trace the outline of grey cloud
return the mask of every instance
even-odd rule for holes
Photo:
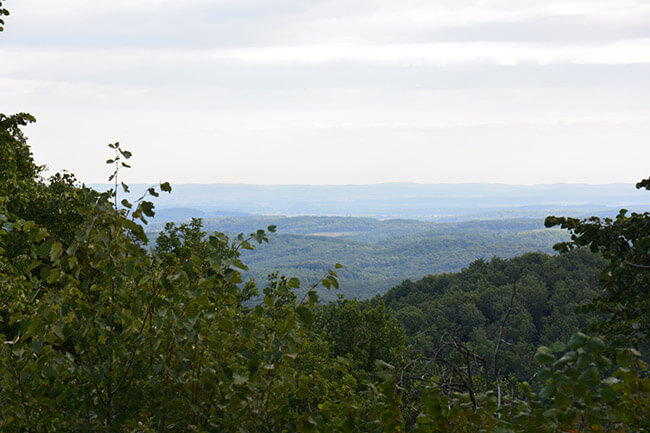
[[[186,60],[175,59],[138,61],[134,56],[127,58],[102,61],[94,58],[69,58],[54,64],[32,67],[0,67],[4,78],[22,80],[36,80],[127,85],[150,87],[168,87],[178,89],[203,87],[237,89],[250,91],[342,88],[375,89],[413,89],[482,88],[555,87],[650,87],[650,64],[589,65],[583,64],[553,64],[545,66],[537,64],[520,64],[509,66],[480,63],[442,67],[425,63],[400,65],[393,63],[350,61],[336,61],[319,64],[306,64],[284,63],[262,64],[232,61]]]
[[[437,42],[444,41],[529,41],[559,44],[570,42],[595,42],[650,37],[650,11],[640,12],[622,19],[605,15],[567,15],[547,14],[514,20],[493,20],[489,22],[474,22],[469,15],[466,23],[450,22],[445,24],[435,23],[412,26],[407,21],[398,23],[391,27],[372,23],[372,14],[378,10],[381,3],[301,0],[273,0],[261,1],[241,0],[221,2],[149,13],[108,13],[84,15],[76,18],[40,21],[28,15],[12,17],[12,22],[3,36],[3,43],[17,45],[96,47],[212,47],[290,45],[350,40],[360,40],[371,43]],[[405,11],[418,2],[408,2],[404,6]]]
[[[29,15],[12,17],[12,25],[3,35],[3,42],[10,45],[27,45],[81,47],[212,47],[262,45],[289,40],[300,43],[299,36],[290,30],[300,21],[306,19],[321,2],[305,0],[272,0],[264,1],[239,0],[168,10],[151,13],[98,13],[60,20],[41,20]]]
[[[415,42],[430,41],[502,41],[525,42],[541,42],[559,44],[600,42],[650,37],[650,13],[631,22],[604,21],[582,16],[548,16],[516,22],[502,22],[484,23],[465,26],[457,26],[440,29],[436,29],[406,36],[405,40]]]

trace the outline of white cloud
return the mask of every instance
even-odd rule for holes
[[[84,80],[113,82],[117,79],[140,81],[144,79],[172,81],[177,77],[177,85],[183,85],[183,76],[197,72],[204,77],[202,82],[210,84],[209,71],[213,71],[218,78],[223,70],[246,71],[258,64],[260,68],[274,67],[285,70],[310,64],[336,70],[350,64],[352,68],[365,66],[378,68],[411,67],[426,67],[430,68],[468,65],[478,69],[492,65],[523,65],[584,64],[605,65],[650,63],[650,38],[612,42],[596,46],[576,44],[559,48],[541,44],[486,42],[368,45],[340,44],[254,48],[176,50],[162,49],[50,49],[0,48],[0,55],[4,60],[0,67],[1,76],[63,80]]]
[[[626,38],[634,28],[638,37],[647,35],[650,7],[644,0],[544,0],[473,1],[361,0],[352,2],[345,0],[191,0],[182,1],[156,0],[99,2],[86,0],[63,0],[45,8],[41,0],[22,0],[12,6],[12,23],[17,32],[15,40],[9,34],[9,40],[17,43],[29,41],[36,44],[41,43],[86,46],[96,44],[104,46],[222,46],[252,45],[256,46],[346,43],[365,45],[407,42],[430,42],[458,38],[464,40],[474,34],[477,39],[503,36],[507,40],[516,41],[520,38],[559,42],[553,35],[558,28],[569,39],[571,27],[575,29],[574,38]]]
[[[178,182],[345,183],[397,181],[440,182],[482,181],[516,183],[573,181],[594,182],[633,181],[645,176],[650,153],[645,142],[650,132],[650,5],[644,0],[358,0],[170,0],[114,1],[64,0],[49,4],[34,0],[8,3],[12,12],[5,34],[0,35],[0,97],[4,111],[31,111],[40,121],[27,131],[38,159],[56,169],[69,168],[86,181],[104,180],[104,144],[119,140],[136,153],[134,180],[155,181],[162,177]]]

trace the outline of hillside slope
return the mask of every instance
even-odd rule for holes
[[[571,334],[587,325],[594,317],[575,313],[575,307],[597,295],[599,277],[605,263],[599,256],[584,250],[577,250],[570,253],[552,256],[536,253],[530,253],[510,259],[477,260],[461,272],[427,276],[417,281],[408,280],[388,291],[384,296],[375,298],[373,302],[383,301],[406,331],[411,343],[418,350],[434,350],[442,332],[450,333],[490,360],[493,355],[497,337],[507,311],[513,291],[516,290],[512,312],[504,326],[504,340],[499,357],[501,369],[516,374],[519,380],[528,380],[537,367],[532,357],[536,347],[558,341],[565,341]]]

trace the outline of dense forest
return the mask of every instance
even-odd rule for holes
[[[227,233],[249,232],[270,225],[276,225],[279,231],[284,234],[305,235],[343,238],[347,240],[366,241],[375,241],[394,237],[435,233],[518,233],[544,229],[544,219],[527,218],[492,220],[477,220],[457,222],[437,222],[408,219],[384,219],[357,217],[317,216],[271,216],[255,215],[257,216],[234,217],[202,218],[204,228],[209,231],[221,231]],[[155,236],[155,231],[161,231],[164,227],[164,223],[154,223],[149,225],[147,232]]]
[[[275,270],[298,277],[305,281],[316,281],[327,269],[333,257],[344,265],[339,273],[342,293],[350,297],[367,298],[384,292],[396,281],[406,277],[417,278],[432,273],[457,271],[480,257],[512,257],[528,251],[549,251],[554,242],[564,238],[563,234],[552,231],[532,231],[524,233],[487,234],[437,233],[399,237],[377,242],[344,241],[339,239],[293,235],[282,235],[274,236],[270,245],[265,245],[243,256],[250,268],[251,274],[258,279]]]
[[[235,217],[201,220],[200,225],[205,232],[219,231],[232,235],[254,231],[258,228],[273,225],[277,227],[277,232],[269,236],[271,242],[252,250],[244,251],[242,257],[249,269],[245,274],[261,282],[274,271],[297,277],[306,282],[316,282],[331,265],[333,258],[345,266],[338,272],[340,279],[340,292],[347,297],[368,298],[385,292],[406,278],[416,279],[434,273],[458,271],[478,259],[497,257],[508,258],[532,251],[552,253],[552,244],[568,239],[566,232],[556,229],[544,229],[543,220],[527,219],[474,221],[454,223],[438,223],[410,220],[381,220],[366,218],[308,216],[289,217],[256,216],[252,217]],[[149,234],[154,239],[166,226],[154,223]],[[336,294],[319,289],[319,295],[328,300],[336,299]],[[165,223],[171,227],[192,223],[188,221],[179,223]]]
[[[381,299],[405,330],[414,349],[433,351],[441,335],[449,333],[483,357],[493,354],[506,310],[513,294],[513,310],[505,324],[502,338],[509,342],[501,349],[500,366],[504,372],[513,373],[519,381],[530,379],[536,373],[536,364],[531,356],[536,347],[567,340],[572,334],[597,320],[593,315],[575,313],[576,308],[598,296],[598,279],[605,265],[600,257],[583,249],[558,256],[530,253],[508,260],[496,258],[490,261],[478,260],[459,273],[432,275],[415,282],[406,281],[388,291]]]
[[[173,189],[167,181],[147,188],[133,199],[122,198],[131,188],[120,181],[132,155],[118,143],[109,144],[112,189],[103,193],[80,184],[70,172],[43,178],[44,168],[35,163],[22,128],[35,120],[30,114],[0,115],[0,430],[4,432],[468,432],[650,432],[650,377],[641,353],[650,342],[650,213],[620,212],[614,219],[547,217],[544,225],[568,230],[570,238],[554,246],[560,255],[529,254],[509,259],[476,260],[460,273],[436,275],[399,284],[384,296],[365,301],[340,297],[334,302],[322,303],[318,289],[339,289],[341,266],[335,262],[315,281],[305,285],[298,277],[272,272],[264,282],[247,278],[246,252],[268,243],[276,225],[236,235],[205,231],[200,220],[165,227],[151,243],[144,227],[155,214],[154,198]],[[403,248],[425,253],[414,237],[402,237]],[[637,188],[650,190],[650,178],[637,183]],[[8,14],[0,2],[0,17]]]

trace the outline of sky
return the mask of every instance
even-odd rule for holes
[[[134,154],[132,168],[121,176],[127,182],[297,184],[367,184],[389,182],[446,183],[483,182],[517,184],[559,183],[633,183],[650,175],[650,0],[159,0],[7,0],[2,3],[11,13],[0,36],[0,113],[30,112],[38,121],[25,129],[35,158],[53,173],[66,168],[86,183],[104,182],[112,171],[103,162],[111,156],[107,144],[118,141]]]

